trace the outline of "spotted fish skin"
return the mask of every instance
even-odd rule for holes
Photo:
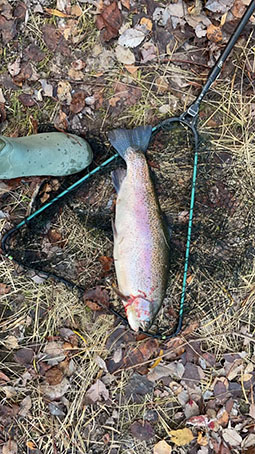
[[[132,329],[136,331],[140,328],[145,330],[149,328],[162,304],[166,289],[169,264],[169,249],[167,229],[165,228],[151,178],[145,154],[151,135],[151,127],[138,127],[133,130],[118,129],[109,133],[109,140],[126,162],[126,171],[119,169],[112,174],[113,182],[118,193],[116,205],[115,223],[113,224],[114,240],[114,260],[119,290],[124,297],[123,302],[129,323]]]

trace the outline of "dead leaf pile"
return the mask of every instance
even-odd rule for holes
[[[181,409],[175,412],[176,421],[180,417],[186,421],[184,428],[168,430],[168,439],[155,444],[154,453],[171,453],[171,449],[177,446],[197,446],[197,452],[208,453],[210,449],[214,449],[216,453],[221,454],[224,445],[224,453],[230,454],[234,448],[252,444],[255,434],[246,434],[250,423],[254,428],[254,403],[247,405],[245,410],[240,407],[240,400],[244,391],[247,399],[255,382],[255,375],[252,363],[245,364],[246,352],[227,354],[223,356],[224,365],[216,361],[214,355],[203,352],[201,342],[192,342],[192,346],[185,344],[185,349],[179,349],[179,356],[172,359],[170,353],[165,353],[164,358],[170,358],[170,362],[162,358],[163,350],[159,351],[157,343],[150,339],[142,342],[135,347],[128,347],[127,342],[133,342],[125,337],[125,332],[118,328],[108,345],[113,347],[112,356],[102,366],[104,371],[114,375],[127,367],[134,371],[124,389],[123,398],[130,402],[141,403],[148,396],[154,395],[158,398],[163,398],[168,395],[174,397]],[[133,437],[141,441],[153,439],[155,433],[155,429],[151,422],[155,419],[143,421],[137,420],[131,424],[130,431]],[[213,371],[217,371],[217,377],[212,381],[208,381],[207,376]],[[158,354],[162,355],[155,361],[151,358]],[[247,412],[250,412],[250,418],[247,419]],[[156,416],[154,424],[158,425]],[[170,342],[170,349],[174,344]]]
[[[21,417],[29,417],[33,402],[32,397],[28,395],[20,400],[19,397],[24,391],[27,381],[41,380],[40,391],[42,395],[49,403],[50,400],[49,410],[51,414],[56,416],[65,415],[64,405],[60,402],[55,402],[62,399],[66,393],[70,388],[70,378],[75,371],[75,364],[72,357],[76,350],[79,342],[76,334],[72,330],[65,328],[60,329],[61,337],[56,340],[49,340],[45,345],[43,351],[36,351],[30,348],[21,348],[17,349],[18,344],[11,348],[16,348],[14,355],[14,360],[22,367],[27,369],[17,380],[10,379],[5,373],[0,372],[0,382],[1,390],[6,394],[6,403],[0,409],[0,421],[4,421],[4,424],[9,424],[12,418],[17,415]],[[18,404],[13,404],[13,398],[18,399]]]

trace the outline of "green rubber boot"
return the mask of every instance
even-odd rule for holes
[[[57,132],[41,133],[25,137],[11,138],[0,135],[0,179],[10,179],[19,177],[48,175],[46,176],[63,176],[73,174],[79,172],[85,168],[91,163],[93,156],[90,145],[83,139],[76,135]]]

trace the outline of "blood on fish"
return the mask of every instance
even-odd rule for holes
[[[140,292],[140,295],[137,295],[137,297],[141,297],[141,296],[145,298],[147,298],[147,296],[145,292],[139,289],[138,288],[138,292]]]
[[[136,309],[137,316],[140,317],[143,313],[143,317],[149,317],[150,315],[150,311],[146,309],[141,309],[140,306],[140,298],[146,298],[146,293],[142,291],[138,291],[142,294],[134,295],[130,295],[127,301],[122,303],[124,303],[124,308],[126,313],[127,312],[127,308],[131,305],[134,305]]]

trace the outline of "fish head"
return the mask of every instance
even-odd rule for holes
[[[153,306],[153,302],[147,299],[142,296],[138,296],[134,297],[130,297],[125,304],[126,313],[130,327],[135,331],[138,332],[140,328],[144,331],[148,330],[152,323],[154,317]]]

